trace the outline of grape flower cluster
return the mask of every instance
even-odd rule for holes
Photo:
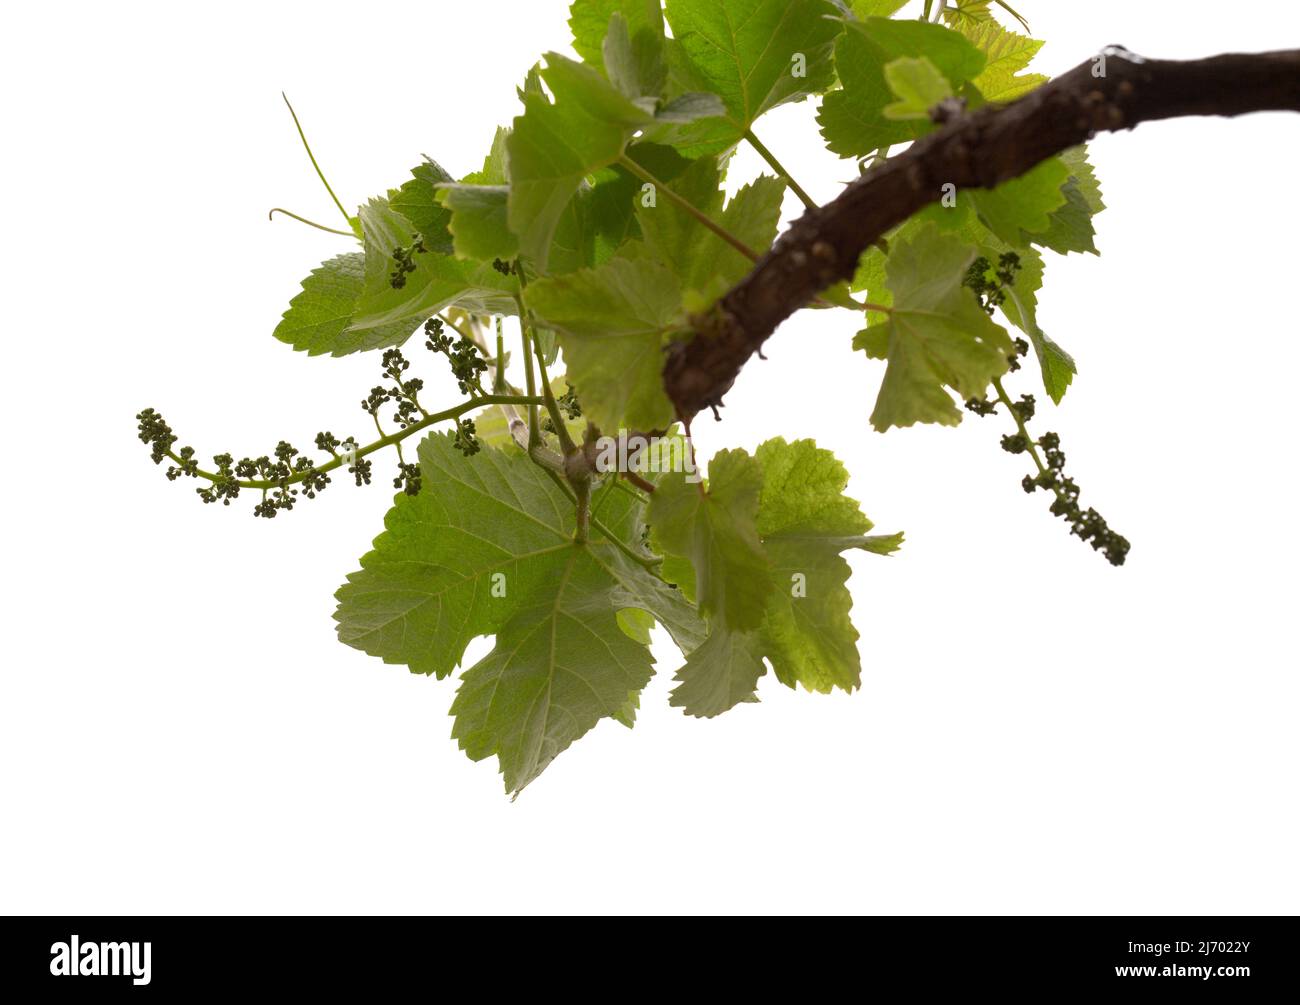
[[[1031,494],[1041,489],[1052,493],[1051,513],[1064,519],[1070,526],[1071,532],[1100,552],[1115,566],[1124,565],[1131,546],[1125,537],[1111,529],[1104,518],[1093,508],[1083,509],[1079,503],[1081,491],[1075,480],[1065,474],[1066,459],[1059,435],[1053,432],[1045,433],[1035,441],[1028,434],[1026,427],[1035,415],[1036,403],[1032,395],[1023,395],[1017,402],[1005,401],[1016,422],[1018,432],[1002,436],[1001,447],[1010,454],[1029,454],[1037,469],[1037,475],[1026,475],[1021,482],[1025,492]],[[996,413],[998,404],[984,399],[972,399],[965,404],[969,410],[982,417]]]
[[[390,275],[390,285],[395,289],[401,289],[405,287],[407,280],[407,275],[415,271],[417,267],[413,257],[417,254],[423,254],[427,251],[421,235],[413,235],[413,241],[411,245],[394,249],[392,254],[395,264],[394,270]]]
[[[363,450],[352,436],[342,439],[327,431],[316,434],[315,448],[329,457],[319,465],[287,441],[280,441],[269,455],[236,459],[229,452],[214,455],[212,472],[200,468],[194,447],[175,447],[179,437],[153,407],[137,414],[138,438],[148,446],[154,464],[170,461],[165,473],[170,481],[190,476],[206,483],[195,490],[204,503],[229,504],[245,490],[260,491],[261,497],[253,511],[255,516],[270,519],[282,511],[292,510],[299,498],[315,499],[331,482],[329,470],[344,468],[358,487],[372,483],[372,461],[361,455],[391,444],[396,445],[399,464],[393,487],[416,496],[422,487],[420,465],[405,461],[398,438],[386,435],[380,421],[380,410],[390,402],[396,407],[390,416],[400,431],[423,427],[430,417],[418,400],[425,382],[407,373],[411,365],[399,348],[384,351],[381,368],[388,383],[375,386],[361,402],[361,409],[371,416],[381,439]],[[480,377],[489,366],[474,342],[462,336],[456,340],[445,334],[443,320],[434,317],[425,326],[430,351],[445,356],[462,393],[472,398],[484,395]],[[457,418],[453,445],[468,457],[481,449],[473,420]]]
[[[995,381],[1002,403],[1006,404],[1016,424],[1017,432],[1002,436],[1001,447],[1011,454],[1029,454],[1035,465],[1038,474],[1025,476],[1021,485],[1028,494],[1047,489],[1053,496],[1050,511],[1070,524],[1071,532],[1100,552],[1116,567],[1124,564],[1131,546],[1127,539],[1110,528],[1104,518],[1093,508],[1084,509],[1079,505],[1080,491],[1078,484],[1064,473],[1066,461],[1058,434],[1050,432],[1035,441],[1028,435],[1027,424],[1034,418],[1037,403],[1032,395],[1024,395],[1015,403],[1007,397]],[[1022,266],[1018,255],[1008,252],[1000,256],[995,269],[984,256],[974,260],[962,283],[974,292],[984,310],[990,315],[1007,300],[1006,288],[1012,286]],[[997,413],[998,402],[973,397],[964,404],[967,409],[981,418]],[[1020,359],[1028,353],[1030,346],[1018,337],[1008,361],[1011,373],[1021,369]]]

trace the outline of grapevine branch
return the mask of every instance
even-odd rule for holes
[[[671,347],[663,371],[664,387],[678,414],[687,423],[705,407],[717,407],[746,362],[787,317],[816,300],[821,291],[852,276],[861,254],[895,227],[944,195],[944,185],[989,189],[1024,174],[1049,157],[1088,141],[1097,132],[1130,129],[1143,122],[1186,116],[1230,116],[1269,110],[1300,111],[1300,50],[1224,55],[1193,61],[1147,60],[1114,46],[1013,103],[953,115],[940,130],[917,141],[904,152],[873,167],[828,204],[807,210],[756,264],[753,270],[706,314],[694,319],[694,336]]]

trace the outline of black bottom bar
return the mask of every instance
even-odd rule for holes
[[[549,994],[615,995],[632,980],[641,991],[657,981],[674,996],[687,988],[734,990],[794,973],[805,986],[830,988],[826,978],[852,982],[863,989],[900,985],[920,991],[981,989],[1037,991],[1123,989],[1140,993],[1201,991],[1222,995],[1295,993],[1298,956],[1292,918],[899,918],[762,921],[759,929],[748,919],[675,920],[659,934],[631,918],[604,921],[596,930],[576,919],[235,918],[6,918],[0,949],[0,986],[33,992],[148,993],[269,990],[373,993],[421,986],[441,996],[474,986],[476,996],[500,994],[504,982]]]

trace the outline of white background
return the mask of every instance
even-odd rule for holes
[[[356,402],[379,376],[375,358],[307,359],[269,336],[300,278],[347,242],[265,214],[279,204],[334,225],[339,219],[310,170],[279,95],[289,91],[332,182],[349,206],[400,182],[426,151],[458,175],[477,167],[497,125],[516,114],[515,84],[542,51],[568,46],[564,3],[314,3],[7,5],[3,14],[3,459],[3,674],[0,685],[0,910],[7,912],[1294,912],[1299,906],[1295,623],[1296,235],[1300,115],[1171,122],[1096,140],[1093,150],[1110,208],[1098,221],[1103,256],[1052,261],[1040,320],[1081,363],[1075,389],[1037,427],[1058,430],[1085,494],[1135,545],[1127,568],[1113,570],[1018,487],[1026,465],[998,449],[1004,419],[875,435],[866,424],[882,369],[850,351],[853,317],[818,312],[787,324],[730,395],[724,424],[699,423],[701,451],[813,435],[850,465],[853,492],[883,531],[906,530],[909,543],[897,559],[854,557],[855,620],[862,634],[862,691],[822,698],[761,682],[761,701],[711,721],[689,720],[665,704],[674,654],[666,644],[635,731],[606,722],[568,751],[512,805],[502,794],[495,762],[469,763],[449,737],[453,682],[416,677],[337,644],[331,594],[380,530],[391,492],[343,485],[274,523],[198,503],[190,483],[168,484],[135,437],[134,413],[153,405],[203,454],[265,452],[279,439],[366,428]],[[1110,43],[1169,58],[1300,45],[1300,11],[1290,2],[1153,4],[1020,2],[1046,47],[1037,66],[1058,73]],[[831,197],[856,170],[822,149],[808,104],[770,114],[757,131],[819,200]],[[733,165],[733,184],[760,170],[748,151]],[[1043,395],[1030,369],[1014,390]]]

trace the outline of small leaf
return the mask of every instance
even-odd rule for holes
[[[594,66],[603,66],[603,48],[612,15],[618,12],[624,18],[630,36],[647,29],[663,37],[663,17],[659,0],[576,0],[571,4],[569,23],[573,38],[573,48],[585,62]]]
[[[930,121],[930,110],[953,94],[951,84],[928,59],[901,58],[886,65],[884,71],[887,83],[899,100],[885,107],[882,113],[888,118],[897,120],[916,119]]]
[[[901,541],[901,534],[885,542],[864,535],[873,527],[856,502],[844,494],[849,474],[832,453],[805,439],[791,443],[779,438],[762,443],[755,455],[765,474],[757,526],[778,584],[762,633],[764,652],[780,682],[824,693],[836,688],[851,690],[860,684],[859,637],[850,617],[853,599],[846,586],[851,570],[840,553],[853,548],[887,554],[892,542]]]
[[[967,270],[977,256],[976,248],[928,223],[909,240],[892,244],[886,270],[894,308],[871,338],[888,340],[888,364],[871,421],[878,431],[924,422],[957,425],[963,416],[948,391],[950,387],[962,398],[983,397],[991,380],[1007,372],[1012,345],[1005,331],[988,318],[972,293],[962,285]]]
[[[588,175],[618,159],[635,130],[652,122],[652,117],[611,86],[596,70],[551,52],[541,74],[555,97],[554,104],[541,94],[528,93],[524,95],[525,113],[514,120],[514,127],[507,141],[510,182],[508,217],[511,228],[518,236],[521,251],[544,274],[552,239],[565,209]]]
[[[639,106],[653,114],[666,79],[666,68],[663,61],[663,37],[661,28],[657,31],[644,27],[633,36],[629,30],[628,21],[621,12],[616,11],[611,15],[606,36],[602,45],[602,56],[606,77],[615,88]]]
[[[1027,173],[991,189],[972,190],[971,195],[979,215],[987,227],[1006,243],[1016,247],[1026,247],[1034,235],[1046,232],[1052,225],[1051,215],[1066,203],[1066,197],[1062,190],[1070,176],[1070,169],[1060,157],[1052,157],[1036,166]]]
[[[388,205],[412,224],[424,239],[427,249],[446,254],[452,251],[452,236],[448,229],[450,214],[437,200],[437,189],[440,184],[452,181],[451,176],[434,161],[428,160],[411,171],[413,177],[398,188],[388,193]]]
[[[448,228],[454,239],[454,250],[457,257],[489,261],[499,258],[506,261],[512,260],[518,253],[518,240],[510,229],[507,222],[509,187],[502,185],[478,185],[450,184],[440,187],[439,198],[450,212],[451,219]]]
[[[484,314],[513,314],[516,310],[514,295],[517,284],[513,277],[501,276],[489,264],[459,260],[449,255],[426,251],[412,255],[415,271],[406,275],[404,285],[395,289],[391,281],[394,268],[393,254],[396,249],[409,247],[418,236],[409,220],[392,210],[384,199],[373,199],[359,212],[365,243],[365,287],[348,332],[357,333],[409,322],[413,327],[447,306],[458,306]]]
[[[1047,76],[1035,73],[1021,74],[1042,47],[1042,42],[1007,30],[990,17],[979,22],[961,21],[953,25],[985,54],[988,62],[984,70],[972,81],[986,101],[1004,103],[1018,99],[1048,80]]]
[[[359,252],[343,254],[323,263],[302,281],[302,292],[294,297],[274,332],[275,338],[311,355],[328,353],[335,356],[401,345],[409,338],[415,327],[415,322],[404,322],[357,331],[349,329],[364,286],[364,256]]]
[[[866,536],[872,525],[855,502],[844,495],[848,474],[834,456],[807,440],[790,443],[778,438],[760,445],[752,462],[742,451],[729,451],[720,472],[717,457],[711,467],[710,491],[720,478],[732,479],[739,470],[746,484],[753,483],[753,464],[761,470],[761,490],[754,524],[775,585],[764,605],[762,623],[756,631],[740,632],[728,627],[723,617],[714,620],[708,640],[691,653],[676,678],[680,683],[671,702],[695,716],[714,716],[741,702],[755,700],[754,689],[767,659],[783,684],[825,692],[837,687],[850,690],[859,684],[858,635],[848,616],[853,602],[846,585],[851,570],[840,554],[853,548],[887,556],[901,545],[902,535]],[[662,572],[689,594],[716,592],[717,585],[698,575],[699,567],[735,569],[734,563],[699,554],[699,516],[684,535],[679,510],[684,497],[660,505],[657,492],[651,507],[652,538],[667,550]],[[754,507],[747,500],[738,507],[744,520]]]
[[[1061,189],[1065,203],[1052,213],[1046,230],[1033,234],[1024,235],[1025,239],[1059,253],[1080,252],[1099,254],[1095,244],[1095,229],[1092,217],[1105,209],[1096,175],[1087,158],[1086,148],[1078,147],[1065,152],[1060,157],[1071,173]]]
[[[1075,362],[1069,354],[1042,331],[1037,320],[1037,291],[1042,287],[1045,265],[1041,254],[1034,249],[1019,251],[1021,267],[1012,286],[1005,287],[1007,298],[1000,307],[1008,320],[1027,334],[1038,358],[1045,390],[1055,403],[1059,404],[1071,384],[1077,371]],[[986,238],[980,251],[992,260],[1007,250],[1007,246],[993,238]]]
[[[865,21],[848,23],[835,48],[835,62],[842,87],[824,96],[817,118],[828,147],[842,157],[862,157],[878,149],[918,138],[934,128],[929,121],[886,119],[884,111],[894,97],[884,73],[886,65],[901,58],[926,59],[938,69],[955,92],[984,68],[985,56],[962,35],[940,25],[912,20],[896,21],[873,16]]]

